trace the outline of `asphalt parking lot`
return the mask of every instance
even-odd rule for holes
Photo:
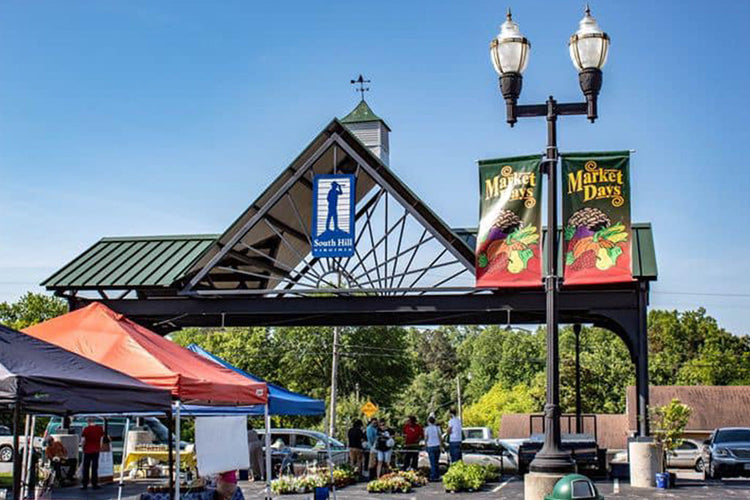
[[[639,499],[667,499],[676,498],[689,500],[720,499],[750,499],[750,479],[734,479],[704,482],[695,475],[678,478],[677,488],[672,490],[640,489],[633,489],[626,483],[610,480],[595,481],[601,495],[608,499],[626,500]],[[496,483],[489,484],[481,491],[470,493],[445,493],[441,483],[431,483],[408,494],[367,494],[365,482],[337,491],[336,500],[393,500],[432,499],[456,500],[460,498],[479,500],[499,499],[523,500],[523,483],[520,478],[512,477]],[[106,500],[117,498],[117,486],[109,485],[97,491],[82,491],[77,488],[66,488],[54,491],[53,500]],[[140,481],[135,483],[128,483],[124,489],[122,498],[126,500],[137,500],[149,483],[156,483],[160,481]],[[261,499],[265,498],[263,484],[242,482],[240,484],[246,499]],[[311,493],[302,495],[283,495],[284,500],[307,500],[312,498]]]
[[[672,498],[687,499],[750,499],[750,480],[730,480],[705,482],[697,479],[678,479],[677,488],[670,490],[632,489],[629,484],[611,480],[596,481],[596,486],[605,498],[628,500],[635,499],[668,499]],[[431,483],[408,494],[368,494],[364,483],[351,486],[337,492],[336,496],[337,500],[359,500],[363,499],[378,500],[436,499],[455,500],[461,498],[480,500],[498,499],[523,500],[523,483],[520,478],[505,478],[502,482],[488,484],[484,490],[471,493],[446,493],[441,483]],[[264,498],[263,491],[260,485],[242,484],[246,499],[255,499]],[[311,494],[305,495],[283,495],[284,500],[306,500],[312,498]]]

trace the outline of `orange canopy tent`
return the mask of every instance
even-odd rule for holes
[[[170,390],[173,397],[183,402],[213,405],[244,405],[265,404],[267,400],[267,385],[263,382],[254,382],[230,370],[208,360],[154,333],[102,304],[94,302],[86,307],[30,327],[24,330],[27,334],[58,346],[133,377],[153,386]]]

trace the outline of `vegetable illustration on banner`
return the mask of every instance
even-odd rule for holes
[[[319,175],[314,177],[313,188],[312,252],[313,256],[317,258],[328,257],[348,257],[354,254],[355,208],[355,179],[354,175],[334,174],[332,175]]]
[[[520,287],[541,286],[541,261],[540,234],[541,222],[539,201],[541,193],[540,173],[541,155],[479,161],[480,195],[480,222],[477,236],[476,257],[476,287]]]
[[[579,153],[562,155],[564,243],[564,285],[608,283],[632,281],[631,244],[632,240],[630,212],[629,152],[612,152],[608,153]]]

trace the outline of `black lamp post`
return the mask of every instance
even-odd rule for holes
[[[545,275],[547,346],[547,378],[544,423],[545,436],[544,445],[529,466],[532,472],[565,473],[574,470],[574,463],[569,452],[562,450],[561,443],[559,392],[558,293],[560,281],[558,268],[557,221],[557,169],[558,155],[556,135],[557,117],[563,115],[585,115],[593,122],[597,117],[597,99],[602,83],[602,68],[606,62],[610,38],[598,27],[587,6],[578,30],[569,41],[570,56],[579,73],[579,83],[587,102],[581,103],[558,103],[551,95],[544,105],[516,105],[522,86],[522,74],[527,65],[530,48],[529,42],[521,33],[517,24],[512,20],[510,10],[498,36],[490,42],[490,51],[493,64],[500,77],[500,88],[506,103],[507,122],[513,127],[519,117],[547,117],[547,145],[543,169],[548,178],[547,225],[546,252],[547,256]]]

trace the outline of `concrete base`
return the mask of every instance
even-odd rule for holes
[[[524,500],[544,500],[545,496],[551,494],[555,485],[560,479],[567,474],[561,473],[549,473],[529,472],[524,477]]]
[[[629,442],[630,468],[630,483],[632,487],[643,488],[655,488],[656,484],[656,474],[662,471],[662,454],[661,447],[653,442]]]

